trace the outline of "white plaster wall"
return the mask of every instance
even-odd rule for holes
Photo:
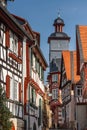
[[[81,130],[87,128],[87,105],[77,105],[76,108],[76,118],[78,125],[78,130]]]
[[[22,65],[23,65],[23,68],[22,68],[22,85],[23,85],[23,90],[24,90],[24,81],[26,76],[26,38],[24,38],[24,40],[23,40],[23,64]],[[24,93],[23,93],[23,103],[24,103]],[[23,91],[23,92],[25,92]]]
[[[31,76],[41,89],[44,93],[44,84],[42,80],[40,79],[38,73],[36,72],[32,69],[31,72]]]

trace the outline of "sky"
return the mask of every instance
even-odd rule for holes
[[[12,2],[8,1],[8,5],[7,8],[9,11],[11,13],[21,17],[27,20],[30,25],[32,29],[33,30],[40,33],[40,43],[42,52],[49,66],[49,50],[48,38],[50,35],[50,34],[54,32],[54,28],[53,24],[54,20],[58,17],[58,13],[60,13],[60,17],[64,20],[65,25],[63,31],[68,34],[69,37],[71,37],[70,44],[70,50],[75,50],[76,44],[76,33],[75,35],[76,29],[76,25],[87,25],[87,0],[14,0],[14,2]],[[49,70],[49,67],[48,67],[46,72],[45,75],[45,79],[46,81],[46,77]]]

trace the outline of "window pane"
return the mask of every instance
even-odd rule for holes
[[[58,82],[58,76],[59,75],[56,74],[52,75],[52,82]]]
[[[17,100],[18,100],[18,84],[15,80],[14,82],[14,99]]]

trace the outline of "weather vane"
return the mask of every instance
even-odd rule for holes
[[[60,8],[58,11],[58,17],[60,17]]]

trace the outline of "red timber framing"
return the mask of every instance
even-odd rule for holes
[[[29,46],[27,42],[26,47],[26,66],[27,78],[31,77],[30,76],[30,60],[29,55],[30,51],[29,53]]]
[[[20,64],[22,64],[22,59],[19,59],[15,54],[11,53],[9,53],[9,57],[10,57],[14,60]]]
[[[29,56],[30,52],[30,48],[29,48],[31,44],[31,41],[27,41],[26,46],[26,75],[24,83],[24,109],[25,107],[24,111],[26,115],[27,114],[26,110],[27,98],[27,94],[28,86],[30,85],[36,90],[36,94],[37,93],[43,97],[44,99],[45,94],[44,93],[40,87],[37,82],[36,83],[32,77],[31,79],[30,70],[30,54]],[[34,45],[35,43],[35,41],[32,41],[32,46],[30,47],[34,47],[32,49],[36,56],[39,60],[41,64],[44,69],[45,70],[46,70],[47,64],[44,58],[40,49],[38,45]],[[25,28],[27,28],[26,25]],[[36,38],[35,40],[37,40]]]
[[[6,36],[5,34],[6,38],[6,47],[10,48],[8,47],[10,47],[10,43],[9,39],[10,41],[9,36],[9,28],[7,26],[6,31]]]
[[[8,74],[6,77],[6,96],[9,100],[10,96],[10,76]],[[20,81],[18,85],[19,89],[19,100],[21,103],[22,99],[21,95],[22,91],[22,87]]]
[[[5,46],[1,45],[1,46],[3,50],[3,56],[5,51],[6,51],[6,58],[0,59],[2,64],[3,70],[6,72],[5,77],[6,75],[6,79],[4,82],[6,89],[6,95],[8,99],[7,104],[8,108],[11,110],[14,115],[14,118],[12,119],[14,124],[12,128],[12,130],[15,130],[17,126],[18,129],[22,128],[23,128],[24,122],[23,117],[25,113],[26,115],[26,111],[25,107],[27,102],[27,95],[28,85],[31,85],[41,97],[42,98],[44,98],[44,93],[38,84],[38,83],[33,80],[30,75],[30,47],[35,44],[35,40],[36,40],[33,32],[26,20],[23,21],[23,25],[22,26],[20,20],[22,21],[23,19],[16,16],[12,15],[4,8],[3,8],[0,3],[0,18],[1,22],[0,23],[3,23],[5,26],[6,39]],[[37,45],[35,48],[35,52],[38,58],[39,58],[43,69],[46,70],[47,64],[42,54],[39,46]],[[18,44],[17,49],[17,54],[12,50],[10,42],[11,38],[10,40],[11,33],[16,36],[17,44]],[[11,83],[16,84],[16,86],[18,90],[16,94],[17,95],[17,99],[12,96],[14,96],[13,92],[14,94],[13,88],[10,87]],[[24,74],[23,76],[22,74],[22,66],[23,62],[27,62],[25,63],[25,67],[23,69],[26,69]],[[17,123],[19,119],[20,123],[18,123],[22,126],[19,128],[18,127],[20,126],[15,122],[15,118],[17,119]],[[25,55],[25,59],[24,60],[26,61],[22,61],[23,56]],[[22,50],[25,49],[25,53],[22,52],[24,51]],[[4,67],[4,62],[7,65],[5,66]],[[22,85],[22,81],[23,79],[23,87]],[[23,109],[24,109],[24,113],[23,114]],[[18,18],[19,20],[19,21],[17,20]],[[22,79],[22,76],[24,77]],[[23,125],[22,123],[23,121]]]
[[[9,98],[10,96],[10,76],[8,74],[6,77],[6,97]]]
[[[41,54],[41,51],[39,47],[38,46],[38,45],[34,47],[33,50],[33,51],[36,55],[36,56],[39,60],[44,69],[45,70],[46,70],[46,66],[47,66],[46,62],[44,58]]]
[[[77,58],[77,66],[78,70],[77,68],[77,74],[80,74],[81,78],[81,80],[83,87],[82,89],[83,93],[83,98],[86,99],[87,99],[87,43],[86,45],[87,37],[87,32],[86,34],[87,30],[87,26],[83,25],[77,25],[76,28],[76,44]]]
[[[22,50],[24,39],[24,38],[28,39],[25,41],[28,42],[28,47],[26,47],[27,52],[28,63],[29,61],[29,54],[28,50],[30,46],[34,43],[33,40],[33,36],[31,37],[27,32],[17,21],[14,17],[14,16],[11,15],[6,8],[4,8],[0,3],[0,25],[4,24],[3,25],[5,26],[5,30],[4,28],[0,28],[0,32],[4,32],[3,33],[3,36],[1,40],[2,40],[0,44],[0,53],[2,48],[2,58],[0,54],[0,65],[3,72],[3,75],[5,71],[4,79],[0,79],[2,86],[6,87],[6,95],[8,99],[7,104],[7,105],[9,108],[12,112],[13,113],[15,118],[20,118],[23,122],[23,112],[22,114],[23,108],[23,96],[22,96],[24,89],[23,91],[22,80],[22,62]],[[11,80],[12,76],[14,76],[17,83],[17,88],[19,92],[19,96],[17,92],[17,96],[18,100],[17,101],[11,97],[11,92],[10,94],[11,88],[10,89]],[[17,54],[14,53],[12,49],[11,51],[10,44],[10,32],[15,35],[18,41],[18,50]],[[27,77],[29,77],[29,64],[27,64]],[[25,88],[28,84],[26,79],[25,84]],[[15,130],[15,126],[13,126],[12,130]],[[12,110],[11,110],[11,106],[12,106]],[[1,35],[0,34],[0,39],[1,37]],[[17,108],[19,109],[16,109]]]
[[[7,10],[2,6],[0,4],[0,18],[3,23],[3,20],[5,25],[9,25],[9,29],[14,31],[14,34],[15,32],[18,36],[19,37],[24,38],[25,35],[30,41],[31,39],[30,35],[28,35],[28,33],[22,28],[24,27],[21,27],[19,23],[18,23],[14,17],[15,16],[11,16],[13,15],[9,13],[8,10]],[[7,35],[8,35],[8,34],[7,33]]]
[[[84,77],[83,88],[83,98],[86,99],[87,99],[87,63],[84,63],[83,68],[81,71],[83,71],[84,74],[82,76],[82,80]]]

